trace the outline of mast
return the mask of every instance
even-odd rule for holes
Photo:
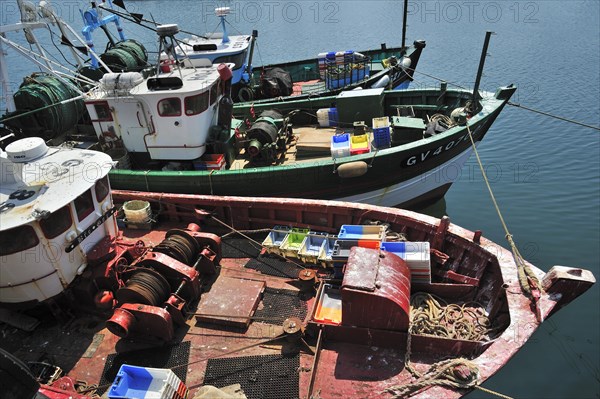
[[[474,87],[472,97],[471,112],[476,113],[478,109],[478,104],[481,97],[479,94],[479,88],[484,66],[490,39],[493,32],[491,31],[486,31],[486,34],[480,60]]]
[[[405,51],[406,33],[407,23],[407,18],[408,0],[404,0],[403,18],[402,35],[401,51],[404,53]]]

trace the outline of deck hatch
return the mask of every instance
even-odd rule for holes
[[[299,376],[298,369],[300,365],[299,356],[287,357],[279,355],[265,355],[263,356],[255,356],[209,359],[206,366],[204,384],[215,386],[219,388],[234,384],[240,384],[243,391],[248,399],[288,399],[299,398]]]

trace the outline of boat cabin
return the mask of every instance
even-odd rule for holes
[[[0,268],[1,272],[0,293],[0,305],[31,306],[54,297],[62,292],[77,276],[82,274],[88,265],[87,252],[97,243],[107,236],[115,236],[117,230],[116,221],[111,212],[113,206],[107,174],[112,167],[112,160],[108,155],[94,151],[71,148],[49,148],[41,138],[27,138],[9,144],[0,157],[1,172],[0,205]]]
[[[181,48],[176,50],[177,56],[184,59],[184,67],[197,67],[203,65],[204,60],[209,60],[212,64],[233,63],[232,71],[233,75],[232,80],[232,84],[236,84],[242,80],[248,81],[249,77],[247,71],[247,67],[252,60],[247,60],[248,56],[248,50],[256,35],[239,35],[229,36],[227,32],[226,17],[230,12],[230,7],[220,7],[215,9],[215,14],[220,18],[221,32],[208,33],[203,36],[194,35],[181,41]]]
[[[159,74],[150,78],[145,78],[139,73],[108,73],[101,79],[99,87],[92,91],[86,100],[86,106],[96,133],[102,145],[106,147],[123,147],[134,156],[138,155],[149,160],[193,160],[203,155],[206,150],[206,143],[210,128],[217,124],[218,103],[223,94],[220,76],[216,66],[206,63],[203,67],[191,68],[162,68]]]

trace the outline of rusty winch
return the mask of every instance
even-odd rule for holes
[[[187,305],[197,299],[201,292],[201,278],[214,274],[221,258],[221,240],[217,235],[201,232],[197,225],[191,223],[185,230],[175,229],[169,230],[161,243],[146,251],[139,251],[141,255],[129,263],[125,255],[113,261],[121,270],[119,287],[115,294],[116,308],[112,316],[106,323],[106,327],[117,336],[131,338],[140,337],[170,341],[174,335],[174,326],[185,324],[186,310]]]

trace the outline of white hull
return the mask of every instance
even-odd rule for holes
[[[401,204],[407,203],[415,199],[450,183],[451,184],[461,176],[461,172],[464,165],[474,150],[470,147],[454,158],[434,169],[430,170],[423,174],[411,179],[385,188],[350,196],[336,198],[336,200],[363,203],[372,205],[392,207]]]

